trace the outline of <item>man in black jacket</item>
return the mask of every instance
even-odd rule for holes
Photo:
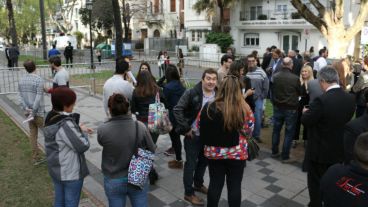
[[[344,160],[344,126],[352,118],[355,108],[355,100],[353,96],[345,92],[338,84],[339,78],[337,71],[333,67],[326,66],[319,71],[318,80],[322,89],[324,94],[316,98],[310,105],[309,109],[304,108],[301,120],[302,124],[308,128],[308,143],[306,151],[306,161],[308,175],[307,176],[309,193],[310,197],[310,202],[309,206],[314,207],[318,207],[323,206],[319,192],[320,186],[320,179],[331,165],[338,163],[342,163]]]
[[[347,165],[337,164],[331,166],[321,179],[321,196],[325,207],[345,207],[349,206],[360,207],[367,207],[368,205],[368,133],[362,133],[358,138],[354,146],[354,161]]]
[[[73,65],[73,45],[72,47],[71,42],[68,42],[68,46],[66,46],[64,51],[64,55],[66,59],[66,66],[68,69],[69,65],[72,69]]]
[[[281,156],[282,162],[286,163],[288,162],[292,162],[295,160],[290,159],[290,150],[294,135],[295,131],[297,116],[297,111],[299,103],[298,98],[301,92],[301,87],[299,79],[296,75],[292,73],[293,63],[291,58],[287,57],[282,60],[283,68],[274,76],[273,81],[272,93],[273,108],[273,117],[274,125],[273,123],[272,142],[272,157],[277,157],[280,155],[279,152],[280,132],[285,121],[285,137]]]
[[[206,103],[215,99],[215,90],[217,82],[217,72],[213,69],[206,69],[202,76],[202,81],[197,84],[194,88],[187,90],[180,99],[178,103],[174,108],[174,115],[178,124],[176,129],[179,134],[185,135],[184,142],[184,147],[186,154],[186,161],[184,165],[183,179],[185,191],[184,199],[195,205],[203,206],[205,201],[195,195],[193,191],[198,191],[203,193],[207,193],[207,188],[203,185],[204,181],[203,178],[207,164],[206,158],[204,157],[203,144],[200,142],[196,119],[199,112]]]
[[[344,144],[345,160],[345,164],[348,164],[352,159],[353,161],[353,149],[355,142],[357,138],[361,133],[368,132],[368,111],[366,111],[363,115],[358,118],[355,119],[350,121],[345,125],[344,136]],[[368,91],[367,89],[364,95],[366,101],[366,105],[368,108]]]

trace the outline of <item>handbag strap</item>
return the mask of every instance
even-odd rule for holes
[[[158,90],[156,94],[155,101],[156,103],[160,104],[160,95]]]
[[[135,130],[136,128],[135,132],[136,130],[135,135],[135,145],[134,150],[135,148],[134,153],[135,154],[139,153],[138,152],[138,138],[139,140],[138,133],[138,123],[139,122],[135,121]]]

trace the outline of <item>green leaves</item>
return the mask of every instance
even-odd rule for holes
[[[232,37],[229,33],[215,32],[211,32],[206,35],[206,43],[212,43],[216,44],[220,47],[222,52],[226,52],[226,50],[234,41]]]

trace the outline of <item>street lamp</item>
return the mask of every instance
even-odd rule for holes
[[[93,51],[92,38],[92,12],[93,4],[93,0],[86,0],[86,7],[89,11],[89,24],[90,40],[90,48],[91,64],[90,62],[91,66],[91,69],[94,69]]]

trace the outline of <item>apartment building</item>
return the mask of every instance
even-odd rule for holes
[[[231,28],[231,34],[234,39],[234,46],[237,53],[244,54],[248,54],[256,49],[261,55],[265,51],[267,47],[274,45],[285,51],[298,49],[302,52],[308,50],[313,46],[316,54],[321,47],[328,46],[327,41],[319,31],[302,17],[288,0],[241,0],[232,8],[230,24]],[[358,0],[345,1],[345,11],[344,20],[346,25],[352,25],[355,17],[359,10]],[[333,1],[327,0],[319,0],[326,8],[330,7]],[[348,53],[353,55],[354,45],[354,39],[350,44]],[[313,11],[316,12],[313,6],[309,4],[307,0],[302,1]]]

